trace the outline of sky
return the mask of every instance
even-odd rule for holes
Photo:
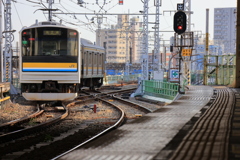
[[[94,18],[94,24],[91,24],[91,18],[96,17],[93,15],[88,15],[88,13],[96,13],[100,10],[109,13],[139,13],[140,10],[143,10],[143,5],[142,0],[123,0],[124,5],[118,5],[118,0],[87,0],[83,0],[86,2],[83,6],[77,5],[77,0],[54,0],[55,3],[52,8],[58,8],[61,12],[82,13],[87,13],[84,15],[70,15],[58,14],[57,17],[53,17],[53,19],[59,22],[60,18],[69,23],[65,24],[78,29],[81,33],[82,37],[90,40],[94,42],[95,40],[95,30],[97,26],[96,18]],[[23,26],[28,26],[34,24],[36,20],[41,21],[46,21],[48,16],[38,9],[45,8],[38,3],[42,1],[44,5],[49,6],[46,2],[48,0],[15,0],[11,1],[12,7],[11,6],[12,14],[12,30],[17,30],[14,34],[13,47],[19,39],[18,33]],[[237,7],[237,0],[191,0],[191,9],[193,13],[191,16],[192,31],[202,31],[202,33],[206,33],[206,8],[209,8],[209,27],[210,39],[214,38],[213,37],[213,24],[214,8],[218,8]],[[160,31],[173,31],[173,15],[177,8],[177,3],[183,3],[183,0],[162,0],[162,5],[160,8],[161,17],[160,15]],[[104,16],[102,28],[107,28],[111,25],[117,22],[116,16],[112,15],[113,16]],[[169,40],[170,37],[174,35],[174,32],[161,32],[160,35],[164,40]],[[148,7],[149,5],[149,13],[155,13],[154,0],[149,0]],[[149,18],[149,22],[154,22],[156,17],[151,15]],[[149,25],[149,30],[152,30],[153,25]],[[71,25],[70,23],[74,23],[78,25]],[[106,5],[103,5],[104,1],[105,1]],[[142,16],[140,15],[140,19],[142,20]],[[96,4],[97,1],[99,5]]]

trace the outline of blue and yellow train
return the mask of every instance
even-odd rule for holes
[[[99,87],[103,84],[103,80],[105,69],[105,63],[106,57],[104,48],[96,45],[85,39],[80,38],[80,34],[77,30],[66,26],[56,22],[46,21],[48,22],[37,22],[33,25],[29,27],[25,27],[20,31],[21,53],[19,57],[20,63],[20,69],[19,76],[20,74],[21,91],[24,98],[28,100],[37,101],[61,101],[74,99],[81,87],[89,87],[92,89],[95,87]]]

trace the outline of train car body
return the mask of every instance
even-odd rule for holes
[[[81,82],[81,86],[86,86],[91,88],[92,90],[93,88],[94,87],[100,87],[103,83],[103,78],[105,71],[105,63],[106,57],[104,48],[94,45],[89,41],[85,39],[81,39],[81,50],[82,64],[81,69],[82,67]]]
[[[35,101],[58,101],[71,100],[75,98],[80,88],[85,86],[93,88],[95,87],[99,87],[103,84],[105,57],[105,48],[94,45],[88,41],[80,38],[80,34],[76,29],[70,28],[58,23],[49,21],[47,22],[40,22],[28,27],[24,27],[20,32],[21,52],[19,58],[20,63],[19,71],[22,95],[25,99]]]

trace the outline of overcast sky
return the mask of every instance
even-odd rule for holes
[[[95,30],[97,26],[96,18],[95,20],[95,24],[85,25],[90,23],[90,19],[95,15],[88,15],[87,13],[96,13],[100,10],[109,13],[139,13],[140,10],[143,10],[143,5],[142,0],[123,0],[124,4],[122,5],[118,5],[118,0],[86,0],[87,4],[83,4],[83,8],[76,4],[78,0],[54,0],[55,2],[53,8],[57,8],[64,12],[86,13],[85,15],[75,15],[75,17],[72,15],[57,15],[65,21],[77,24],[77,26],[68,24],[72,27],[77,28],[82,33],[82,37],[90,40],[95,41]],[[42,11],[38,9],[44,8],[40,4],[36,4],[42,1],[47,6],[46,0],[14,0],[15,2],[12,1],[12,29],[16,30],[15,37],[15,42],[18,41],[18,36],[16,35],[23,26],[28,26],[35,23],[35,20],[38,19],[38,21],[47,21],[47,15],[44,15]],[[206,22],[206,8],[209,8],[210,12],[210,27],[209,25],[210,39],[214,38],[213,37],[213,14],[214,8],[236,7],[238,1],[234,0],[192,0],[191,9],[193,13],[191,17],[192,21],[192,31],[201,31],[205,34]],[[162,5],[160,8],[160,13],[162,14],[160,17],[160,31],[169,31],[173,30],[173,19],[174,11],[177,7],[177,3],[182,3],[182,0],[162,0]],[[108,26],[117,22],[116,16],[105,16],[103,23],[102,28],[108,27]],[[149,13],[155,13],[154,0],[150,0],[148,5],[149,7]],[[160,33],[164,39],[169,40],[169,37],[173,36],[173,32],[171,33],[164,32]],[[154,22],[156,16],[149,16],[149,21]],[[54,20],[59,21],[59,18],[54,17]],[[150,24],[149,29],[153,28]],[[103,5],[104,1],[105,1],[106,5]],[[140,16],[140,17],[142,21],[142,16]],[[96,4],[98,1],[99,5]],[[35,2],[37,3],[30,3]]]

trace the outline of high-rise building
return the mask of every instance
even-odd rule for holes
[[[236,35],[236,7],[231,7],[233,8],[215,8],[214,11],[214,44],[222,47],[223,49],[223,54],[227,54],[232,53],[230,54],[235,54]]]
[[[141,57],[143,53],[142,54],[143,49],[142,40],[143,42],[142,38],[142,34],[141,33],[143,28],[142,28],[143,23],[139,21],[139,17],[134,17],[130,19],[132,33],[131,34],[132,51],[132,59],[133,63],[141,63]]]
[[[129,20],[129,15],[118,15],[117,25],[112,25],[111,28],[97,30],[96,42],[102,46],[106,45],[106,58],[108,63],[127,63],[125,62],[139,63],[141,58],[140,56],[142,44],[142,37],[139,31],[141,30],[142,22],[139,22],[139,18],[138,17],[134,17]]]

